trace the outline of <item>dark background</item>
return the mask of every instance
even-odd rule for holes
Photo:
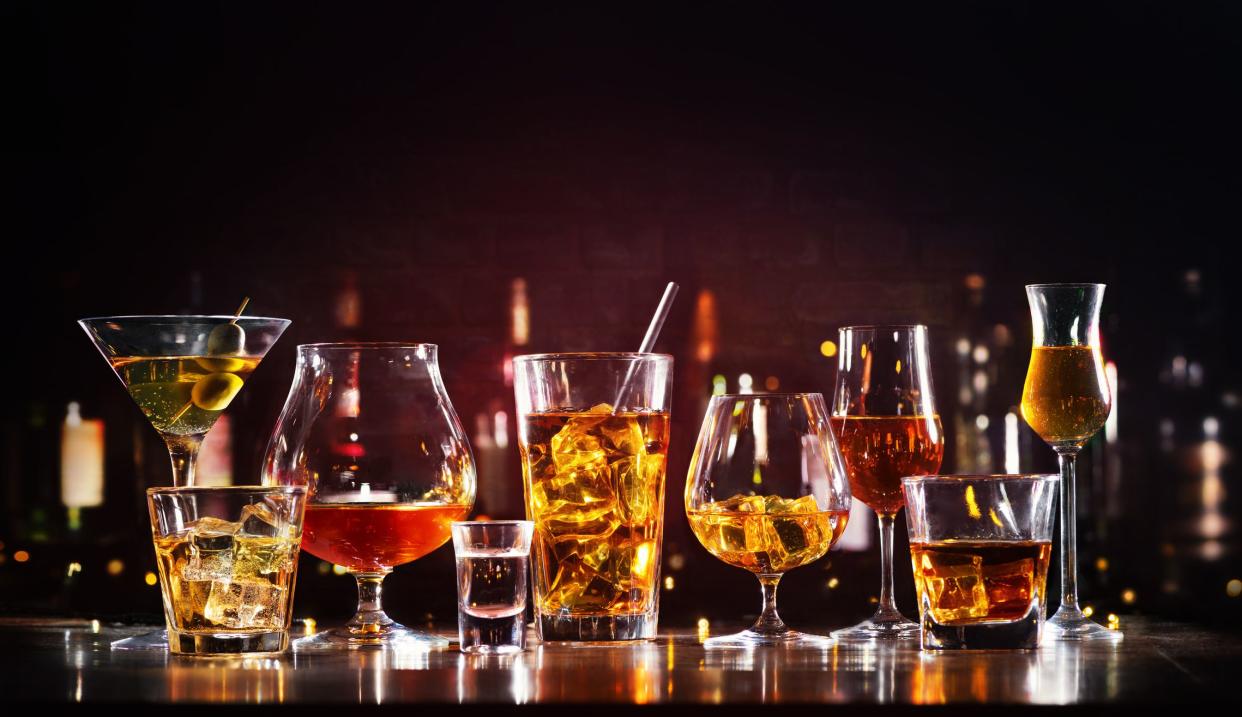
[[[4,4],[7,198],[5,305],[9,308],[0,505],[0,608],[6,613],[158,614],[159,594],[142,581],[152,562],[141,489],[169,482],[163,447],[73,320],[112,313],[228,313],[248,294],[252,312],[295,322],[231,407],[237,482],[251,482],[286,393],[297,343],[353,338],[438,342],[449,394],[474,440],[476,416],[513,412],[503,361],[514,352],[635,349],[665,281],[683,288],[659,345],[678,360],[663,569],[677,584],[661,598],[665,624],[741,618],[759,607],[754,579],[711,558],[688,533],[680,493],[712,376],[777,378],[782,389],[831,392],[836,364],[819,349],[845,323],[922,322],[931,325],[936,388],[949,439],[944,470],[1003,470],[1003,419],[1019,400],[1030,339],[1024,282],[1105,281],[1105,355],[1118,365],[1118,441],[1095,440],[1081,460],[1082,597],[1097,610],[1237,622],[1242,613],[1226,582],[1242,578],[1238,469],[1238,332],[1225,326],[1236,296],[1231,247],[1237,237],[1242,18],[1234,3],[1017,4],[871,5],[869,10],[786,3],[679,3],[675,7],[419,4],[403,8],[348,4]],[[780,604],[791,623],[835,628],[867,615],[879,581],[875,548],[841,553],[787,577]],[[107,501],[69,532],[59,500],[59,427],[70,399],[107,424]],[[445,548],[389,578],[390,613],[406,622],[453,617],[451,552]],[[305,557],[296,614],[343,621],[353,604],[352,581]],[[480,480],[481,510],[497,516],[520,511],[520,477],[513,443]],[[515,342],[510,319],[515,279],[525,280],[531,327],[528,343]],[[1226,461],[1213,483],[1203,465],[1206,418],[1215,418]],[[1052,454],[1021,424],[1021,469],[1051,470]],[[913,611],[911,578],[898,559],[899,604]],[[354,327],[337,310],[355,299],[362,310]],[[102,567],[115,558],[126,566],[115,576]]]

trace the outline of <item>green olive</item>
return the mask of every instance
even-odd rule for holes
[[[235,373],[242,370],[246,367],[246,363],[243,359],[235,358],[208,358],[200,357],[195,359],[196,363],[205,370],[209,372],[228,372]]]
[[[218,325],[213,328],[209,335],[207,345],[207,355],[212,356],[226,356],[242,354],[245,343],[245,332],[241,326],[231,322]]]
[[[234,374],[225,372],[209,374],[196,382],[192,390],[191,395],[194,405],[201,409],[211,411],[220,411],[224,410],[241,389],[243,385],[243,380]]]

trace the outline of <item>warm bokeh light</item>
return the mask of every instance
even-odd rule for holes
[[[821,343],[820,348],[821,355],[828,358],[832,358],[836,356],[838,348],[835,342],[831,340],[826,340]]]
[[[144,582],[149,586],[154,586],[158,583],[158,579],[155,573],[149,571],[145,573]]]
[[[15,562],[22,563],[29,561],[30,555],[28,551],[23,550],[19,550],[13,553],[13,559]]]
[[[119,559],[111,559],[106,566],[106,571],[109,575],[114,576],[120,575],[124,570],[124,562]]]
[[[1226,585],[1226,593],[1229,597],[1234,598],[1242,596],[1242,580],[1236,579],[1231,579]]]
[[[1128,589],[1122,590],[1121,597],[1124,604],[1131,605],[1136,602],[1137,596],[1136,592],[1132,589]]]

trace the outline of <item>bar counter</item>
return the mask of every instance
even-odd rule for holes
[[[1181,624],[1130,619],[1122,625],[1127,637],[1120,644],[1079,646],[1048,642],[1038,651],[923,653],[914,646],[873,648],[704,650],[695,632],[671,630],[652,642],[601,646],[534,645],[525,653],[510,657],[465,656],[454,649],[426,652],[345,651],[293,653],[273,658],[181,658],[158,652],[113,652],[110,641],[150,631],[150,627],[117,627],[82,621],[4,619],[0,621],[0,671],[5,701],[68,703],[221,703],[349,706],[416,703],[512,705],[586,703],[639,704],[853,704],[861,707],[934,704],[1013,705],[1097,704],[1136,705],[1154,702],[1238,701],[1242,646],[1239,636]]]

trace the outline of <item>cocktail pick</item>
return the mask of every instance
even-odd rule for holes
[[[230,322],[216,326],[208,336],[207,351],[209,355],[237,355],[242,353],[245,343],[245,332],[237,323],[251,299],[245,296]],[[170,424],[175,423],[196,403],[194,396],[198,395],[200,401],[226,404],[241,388],[241,382],[231,375],[223,376],[224,380],[213,379],[214,373],[199,381],[203,386],[196,385],[191,400],[187,401],[171,419]]]
[[[671,306],[680,286],[676,282],[669,282],[652,318],[638,351],[640,353],[652,353],[659,335],[671,309]],[[634,367],[632,363],[627,370],[625,378],[613,402],[612,414],[617,415],[622,400],[628,392],[634,373]]]

